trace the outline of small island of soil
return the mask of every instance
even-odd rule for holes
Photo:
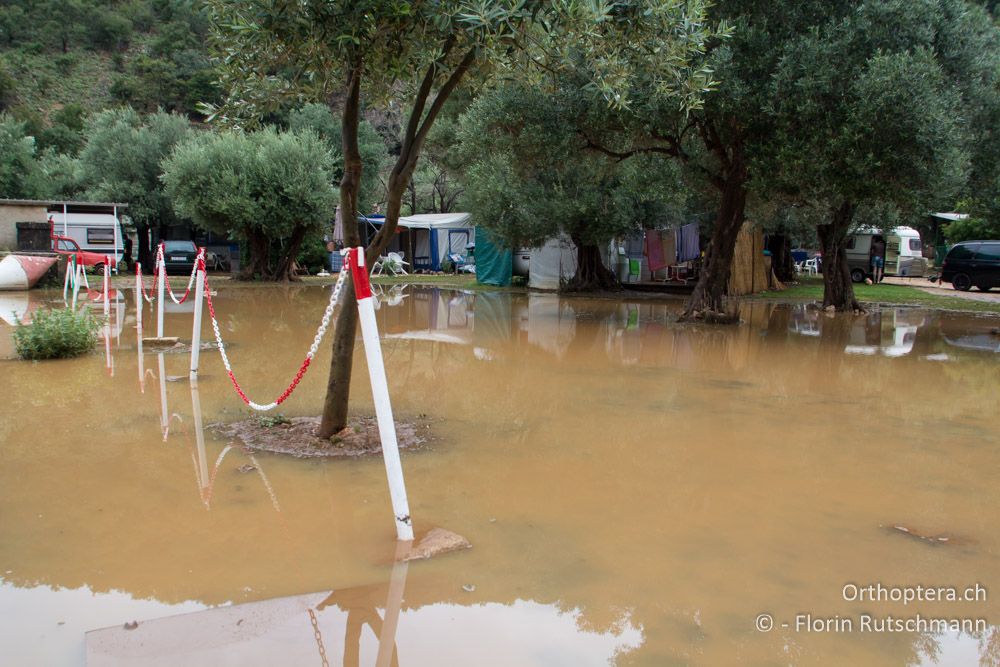
[[[317,437],[316,431],[320,421],[318,417],[295,417],[291,418],[254,415],[236,422],[218,425],[214,428],[220,435],[238,440],[248,451],[290,455],[299,458],[353,458],[381,454],[381,444],[376,419],[372,416],[353,417],[348,427],[329,439]],[[428,443],[431,438],[427,419],[396,421],[396,432],[400,450],[415,450]]]

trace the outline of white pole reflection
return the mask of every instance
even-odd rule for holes
[[[376,662],[376,667],[388,667],[392,664],[398,664],[398,658],[395,654],[396,646],[396,635],[408,570],[408,563],[402,559],[408,555],[412,545],[412,541],[397,541],[395,559],[390,577],[385,609],[385,614],[379,638],[379,647]]]
[[[197,379],[192,378],[190,384],[193,416],[195,432],[197,459],[197,475],[201,497],[207,508],[210,495],[210,483],[205,444],[200,396]]]
[[[163,436],[163,441],[167,440],[169,428],[169,418],[167,410],[166,376],[165,367],[164,353],[160,352],[158,355],[158,364],[160,391],[161,415],[160,425]]]

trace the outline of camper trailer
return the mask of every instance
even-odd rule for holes
[[[89,205],[58,204],[49,207],[49,220],[53,239],[67,239],[74,242],[80,250],[105,256],[114,256],[115,266],[122,261],[124,254],[124,237],[117,207],[110,206],[105,210]]]
[[[908,227],[898,227],[884,234],[870,229],[863,229],[849,236],[846,247],[846,254],[853,282],[860,282],[871,276],[870,253],[873,240],[880,235],[884,238],[886,247],[884,261],[885,275],[904,276],[925,276],[928,261],[923,257],[921,240],[918,231]]]

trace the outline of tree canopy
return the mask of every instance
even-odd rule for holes
[[[495,232],[509,247],[540,246],[549,238],[563,234],[572,238],[580,254],[576,275],[570,286],[616,286],[613,277],[598,273],[602,252],[612,238],[675,218],[684,200],[678,165],[666,157],[646,154],[627,161],[619,161],[587,149],[586,128],[598,125],[609,111],[607,105],[574,87],[553,93],[530,85],[511,83],[480,96],[462,118],[459,141],[465,161],[463,180],[466,190],[466,202],[479,224]]]
[[[315,132],[282,132],[269,128],[258,132],[246,133],[235,131],[201,135],[178,146],[164,165],[163,182],[178,214],[191,219],[201,228],[246,241],[251,258],[243,275],[268,279],[290,279],[292,264],[307,234],[324,228],[331,221],[336,198],[331,182],[333,167],[331,156],[324,143]]]

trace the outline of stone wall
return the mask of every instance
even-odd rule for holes
[[[40,205],[0,204],[0,249],[12,250],[17,249],[18,243],[17,222],[28,222],[45,223],[48,219],[47,206]]]

